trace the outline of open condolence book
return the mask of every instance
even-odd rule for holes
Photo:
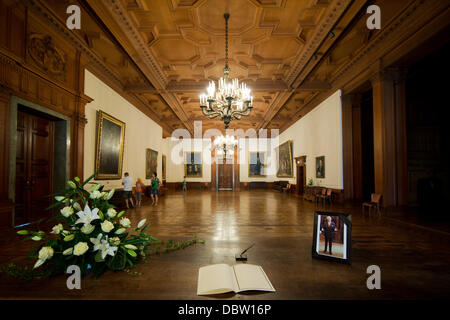
[[[259,291],[266,291],[275,292],[275,290],[261,266],[249,264],[239,264],[232,266],[225,264],[216,264],[199,268],[199,273],[197,295],[203,295],[218,294],[230,292],[238,293],[238,292],[254,290]]]

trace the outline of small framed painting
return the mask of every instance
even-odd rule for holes
[[[248,176],[251,177],[264,177],[266,176],[265,172],[266,154],[263,152],[249,152],[248,161],[249,161]]]
[[[151,179],[154,172],[157,172],[157,162],[158,152],[148,148],[146,150],[146,179]]]
[[[325,157],[323,156],[319,156],[321,157],[316,157],[316,178],[325,178]]]
[[[292,152],[293,144],[292,140],[289,140],[282,144],[277,148],[276,149],[278,168],[276,176],[279,177],[283,177],[292,178],[293,176],[293,157]]]
[[[197,178],[202,177],[202,153],[200,152],[186,152],[185,155],[185,176],[188,177],[193,177]]]
[[[338,213],[315,211],[312,253],[313,258],[324,259],[334,261],[351,264],[351,234],[352,228],[351,215],[342,213]]]

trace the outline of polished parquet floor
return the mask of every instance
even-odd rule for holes
[[[142,275],[134,276],[124,272],[108,272],[96,280],[91,274],[82,279],[82,290],[67,290],[65,276],[29,282],[0,277],[0,298],[5,299],[236,299],[383,299],[450,298],[450,264],[449,235],[395,223],[390,223],[388,219],[376,217],[364,217],[359,206],[347,207],[337,205],[322,207],[293,196],[270,190],[256,190],[235,192],[227,191],[216,192],[191,190],[187,192],[174,191],[161,198],[158,207],[151,207],[147,201],[142,208],[128,210],[128,217],[135,223],[145,217],[151,222],[150,233],[161,240],[184,240],[196,234],[207,242],[178,251],[165,254],[154,255],[134,269]],[[235,264],[234,254],[253,243],[257,243],[249,252],[249,263],[261,265],[277,291],[273,293],[247,293],[200,297],[196,295],[198,267],[216,263]],[[352,243],[352,265],[347,265],[313,259],[311,255],[314,213],[316,209],[351,213],[353,222]],[[0,263],[25,263],[30,243],[24,242],[11,229],[2,229],[0,233]],[[367,266],[376,264],[381,268],[381,290],[368,290],[366,286]]]

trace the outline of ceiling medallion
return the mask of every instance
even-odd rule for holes
[[[224,13],[225,23],[225,67],[223,71],[224,76],[219,79],[217,87],[214,81],[211,81],[206,89],[208,94],[200,94],[200,106],[204,115],[211,119],[218,117],[225,123],[226,130],[233,119],[240,120],[242,116],[248,116],[253,108],[253,99],[250,88],[248,88],[244,82],[239,84],[239,80],[235,78],[230,83],[229,79],[230,69],[228,65],[228,25],[229,13]]]

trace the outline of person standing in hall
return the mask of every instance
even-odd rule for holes
[[[129,201],[131,202],[131,206],[134,207],[134,205],[132,197],[132,180],[128,173],[129,172],[125,172],[124,177],[122,181],[122,185],[124,186],[124,190],[123,197],[125,200],[127,209],[129,209]]]
[[[137,182],[136,180],[136,190],[135,188],[136,194],[136,207],[141,207],[142,193],[145,187],[144,183],[143,183],[141,178],[138,178]]]
[[[185,191],[187,190],[187,185],[186,187],[187,183],[186,180],[186,176],[184,176],[183,185],[182,186],[182,190]]]
[[[153,205],[157,206],[158,200],[159,181],[158,177],[157,179],[157,174],[155,171],[152,176],[151,183],[151,191],[152,205]]]
[[[337,231],[335,223],[333,222],[331,217],[327,216],[326,220],[327,220],[322,226],[322,232],[324,233],[325,239],[325,244],[324,253],[326,253],[327,249],[328,246],[329,248],[329,254],[332,255],[332,244],[334,236],[334,232]]]

